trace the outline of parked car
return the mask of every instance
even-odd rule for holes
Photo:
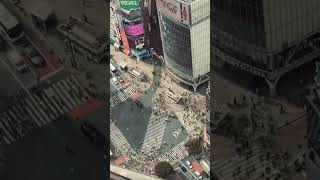
[[[89,140],[95,144],[100,147],[104,147],[106,144],[106,140],[103,134],[91,124],[87,122],[84,122],[81,126],[81,130],[84,135],[89,138]]]
[[[195,171],[195,174],[198,175],[199,179],[203,179],[202,175],[197,171]]]
[[[27,71],[27,66],[23,58],[19,53],[20,52],[14,51],[10,51],[7,55],[8,58],[13,65],[17,71],[23,73]]]
[[[185,166],[181,165],[180,166],[180,167],[183,172],[187,172],[187,170]]]
[[[45,66],[46,62],[42,56],[37,51],[32,45],[29,45],[25,47],[23,51],[25,55],[30,61],[33,65],[37,67],[41,67]]]
[[[209,178],[209,175],[205,172],[203,172],[201,173],[203,177],[208,178]]]
[[[192,169],[192,165],[191,165],[190,161],[187,160],[186,162],[190,169]]]

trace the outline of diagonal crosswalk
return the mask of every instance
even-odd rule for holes
[[[183,159],[189,155],[188,151],[186,149],[185,145],[186,141],[183,141],[181,142],[167,152],[159,157],[158,156],[158,161],[161,162],[165,161],[173,165],[179,161]]]
[[[129,143],[125,137],[123,135],[120,130],[116,127],[114,123],[110,123],[110,135],[111,141],[116,148],[124,155],[128,158],[132,158],[132,157],[136,156],[136,152],[132,149]]]
[[[115,107],[116,106],[122,102],[126,101],[128,98],[136,94],[137,90],[135,86],[133,85],[130,86],[125,88],[121,90],[116,92],[112,97],[111,95],[110,102],[111,108]]]
[[[155,116],[153,113],[150,118],[150,119],[145,136],[141,150],[144,152],[147,152],[151,150],[158,150],[161,146],[164,133],[165,130],[167,117],[159,116]]]
[[[32,129],[42,127],[69,111],[78,105],[85,102],[89,97],[88,93],[83,87],[80,82],[75,76],[71,75],[64,79],[54,83],[37,93],[34,93],[29,96],[19,100],[19,102],[14,105],[4,112],[0,113],[0,139],[7,144],[10,144],[23,137],[29,133]]]

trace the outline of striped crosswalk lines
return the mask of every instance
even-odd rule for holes
[[[268,175],[265,171],[267,167],[268,167],[272,168],[272,164],[268,161],[264,160],[261,160],[261,157],[266,155],[264,154],[263,150],[258,147],[254,147],[252,152],[252,156],[247,157],[241,156],[237,156],[235,157],[222,160],[216,160],[211,163],[211,169],[219,175],[221,179],[231,180],[235,178],[244,178],[250,180],[257,180],[261,179],[261,175],[264,174],[264,176],[270,177],[270,178],[275,176],[275,173],[271,173]]]
[[[34,128],[36,128],[44,126],[65,113],[69,111],[78,105],[85,102],[89,97],[88,93],[82,86],[79,80],[75,76],[71,75],[65,79],[59,81],[52,84],[44,89],[34,93],[24,98],[20,99],[18,103],[17,103],[11,107],[6,111],[0,114],[0,141],[3,140],[6,144],[10,144],[23,137]]]
[[[128,158],[132,158],[132,157],[136,156],[136,152],[132,149],[129,143],[125,137],[123,135],[120,130],[116,127],[114,123],[110,123],[110,133],[111,141],[116,148],[124,155]]]
[[[142,151],[147,152],[145,151],[152,150],[156,150],[160,148],[162,143],[163,135],[164,137],[164,132],[165,130],[167,117],[155,116],[153,113],[150,118],[150,120],[147,129],[142,147]]]
[[[177,162],[183,159],[189,155],[188,151],[186,150],[185,143],[187,142],[183,141],[181,142],[167,152],[159,157],[158,156],[158,161],[161,162],[161,161],[165,161],[173,165]]]
[[[136,87],[133,85],[130,86],[118,91],[112,95],[110,99],[111,107],[112,108],[116,106],[122,102],[126,101],[128,98],[136,94],[137,92]]]

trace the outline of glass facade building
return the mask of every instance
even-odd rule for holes
[[[173,0],[158,0],[157,5],[163,49],[166,68],[174,75],[178,78],[185,81],[191,85],[197,83],[199,79],[206,75],[210,70],[210,0],[181,1]],[[177,14],[172,14],[165,12],[169,10],[163,8],[163,3],[170,3],[175,5]],[[182,19],[184,15],[186,20]]]

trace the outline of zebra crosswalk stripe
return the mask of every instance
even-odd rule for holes
[[[41,105],[38,107],[42,107],[42,108],[49,117],[49,119],[53,119],[56,117],[52,114],[54,113],[55,114],[54,110],[52,109],[51,108],[51,103],[50,105],[46,105],[43,100],[36,95],[32,95],[32,97],[36,100],[37,104]]]
[[[60,115],[56,108],[55,106],[54,108],[54,104],[49,102],[49,97],[46,96],[48,95],[44,92],[43,91],[42,98],[42,99],[46,105],[46,106],[54,115],[53,117],[55,118],[59,116]],[[39,99],[41,99],[40,97]]]
[[[70,91],[69,91],[62,86],[61,82],[58,82],[57,85],[57,87],[59,87],[61,95],[62,95],[66,98],[63,98],[67,100],[66,101],[70,102],[71,108],[72,108],[77,104],[71,96],[70,93]]]
[[[66,106],[64,102],[63,104],[62,101],[59,95],[56,94],[58,93],[54,91],[52,87],[49,87],[48,89],[51,94],[52,92],[52,96],[56,101],[57,99],[58,105],[58,106],[62,108],[63,112],[69,111],[68,110],[67,104]]]
[[[43,117],[41,117],[36,109],[35,110],[33,105],[32,107],[32,105],[28,99],[26,97],[25,101],[28,105],[29,106],[25,107],[28,112],[32,117],[33,115],[33,119],[40,128],[42,125],[42,123],[37,119],[41,119]],[[32,110],[32,111],[29,109],[30,107]]]
[[[84,95],[84,96],[89,98],[90,97],[86,90],[84,89],[82,85],[80,85],[80,83],[78,79],[73,75],[71,75],[70,78],[71,82],[77,87],[81,89],[79,90],[83,90],[82,91]]]
[[[55,92],[61,101],[62,103],[63,101],[64,106],[65,104],[67,108],[66,111],[73,108],[72,107],[72,106],[69,101],[65,98],[64,99],[64,95],[63,97],[62,94],[59,90],[59,89],[55,83],[54,85],[53,83],[52,88]]]
[[[4,121],[2,122],[4,122],[6,127],[7,127],[9,132],[11,132],[11,135],[16,139],[18,137],[17,134],[17,130],[15,126],[14,127],[13,123],[9,123],[13,121],[12,120],[8,115],[6,112],[1,115],[4,117]]]
[[[73,97],[74,100],[75,98],[76,104],[80,104],[81,102],[81,100],[79,96],[79,89],[73,88],[72,86],[74,85],[66,83],[69,81],[65,80],[62,80],[62,83],[67,89],[68,90],[72,92],[71,96]]]
[[[15,139],[14,134],[13,136],[14,132],[12,131],[12,127],[10,127],[8,123],[5,121],[8,119],[6,119],[2,117],[1,116],[1,121],[4,129],[6,130],[7,134],[10,139],[10,141],[14,141]]]
[[[52,102],[53,106],[57,109],[57,114],[59,115],[63,114],[64,111],[60,105],[58,105],[56,99],[55,100],[54,95],[49,93],[49,90],[45,89],[44,91],[44,95],[48,98],[43,98],[46,99],[47,99],[48,103],[51,104],[50,102]]]
[[[43,118],[40,118],[40,120],[44,126],[47,122],[48,122],[50,121],[47,115],[44,111],[39,105],[37,101],[36,102],[33,96],[30,96],[30,98],[36,108],[34,109],[38,109],[40,112],[39,114],[41,114]]]
[[[4,139],[8,144],[15,140],[11,135],[10,132],[8,132],[3,123],[4,119],[0,118],[0,127],[2,130],[3,133],[4,131],[4,136],[5,138]]]

